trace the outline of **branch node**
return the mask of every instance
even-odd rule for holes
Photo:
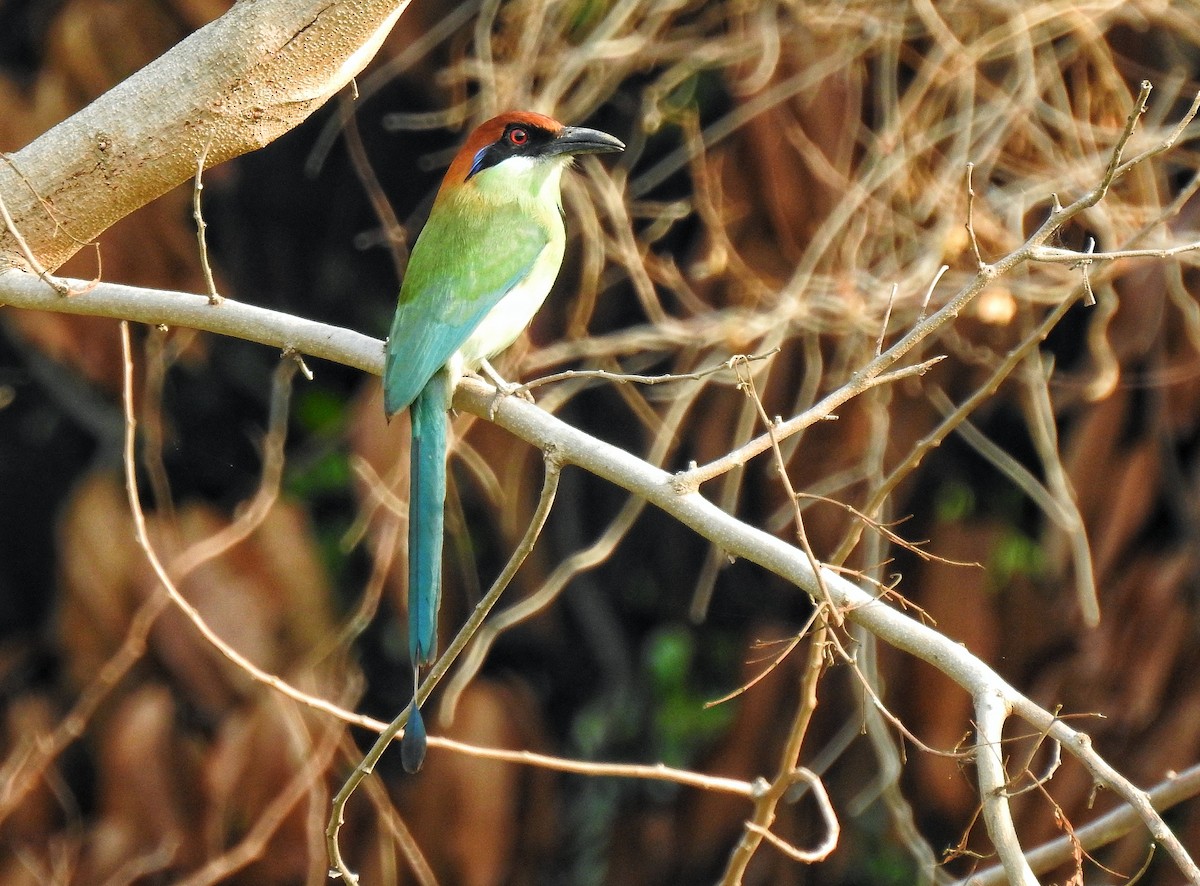
[[[693,472],[699,467],[694,460],[689,462],[688,470],[676,472],[670,479],[670,486],[673,493],[679,496],[689,495],[698,491],[699,483]]]
[[[561,448],[557,442],[549,441],[543,448],[543,457],[546,471],[560,472],[565,463]]]
[[[298,369],[307,381],[313,381],[315,376],[304,360],[303,354],[293,346],[289,345],[283,348],[281,352],[281,359],[290,359],[294,361]],[[215,303],[210,300],[210,303]]]

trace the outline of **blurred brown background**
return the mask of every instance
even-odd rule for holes
[[[966,162],[974,162],[975,225],[984,259],[1002,256],[1046,216],[1054,192],[1067,202],[1097,182],[1142,78],[1156,85],[1138,149],[1177,121],[1200,85],[1200,8],[1192,3],[697,3],[584,0],[464,4],[416,0],[363,78],[355,105],[335,103],[267,149],[210,171],[204,190],[210,249],[224,295],[381,336],[388,326],[406,246],[464,129],[498,109],[529,106],[618,134],[631,149],[613,164],[589,164],[566,187],[570,254],[554,296],[501,370],[523,380],[569,367],[693,373],[740,353],[777,354],[752,365],[769,414],[794,415],[870,359],[891,300],[889,341],[913,322],[941,264],[934,308],[975,270],[966,232]],[[890,583],[1042,706],[1060,706],[1126,776],[1147,787],[1200,758],[1200,668],[1196,659],[1200,312],[1192,257],[1118,262],[1092,271],[1097,306],[1074,305],[1040,348],[1048,383],[1026,362],[970,415],[1001,456],[956,434],[909,468],[878,516],[928,552],[983,568],[924,561],[868,530],[839,502],[861,509],[940,421],[943,401],[969,398],[1055,304],[1080,295],[1081,271],[1061,265],[1020,269],[997,283],[919,356],[951,355],[927,378],[873,391],[784,447],[796,490],[835,500],[803,503],[813,550]],[[162,599],[133,533],[121,477],[120,363],[116,322],[4,310],[0,324],[0,883],[321,883],[325,878],[323,831],[329,801],[367,737],[261,689],[216,654]],[[803,649],[735,701],[704,708],[759,672],[811,612],[806,597],[580,471],[568,468],[549,526],[504,603],[549,586],[561,592],[541,614],[498,636],[475,680],[459,686],[453,724],[433,723],[434,733],[587,760],[655,762],[747,779],[772,770],[797,700]],[[387,721],[408,702],[402,567],[393,499],[404,497],[405,427],[383,424],[374,378],[313,360],[314,381],[292,381],[281,494],[247,540],[181,577],[180,586],[218,633],[259,665],[312,692]],[[389,756],[352,805],[342,842],[366,884],[416,882],[401,847],[411,834],[441,883],[715,883],[750,807],[741,800],[660,783],[591,779],[481,761],[434,749],[420,777],[404,777]],[[278,355],[258,346],[186,331],[135,330],[141,485],[155,543],[167,560],[231,524],[258,487]],[[16,150],[224,10],[217,0],[0,1],[0,150]],[[834,662],[802,761],[822,771],[843,824],[839,849],[808,869],[764,846],[750,865],[746,883],[907,884],[917,880],[863,722],[856,675]],[[762,430],[729,372],[655,388],[581,381],[537,389],[538,401],[572,424],[675,470],[714,459]],[[442,636],[456,628],[523,533],[540,485],[540,455],[484,422],[458,419]],[[1169,156],[1134,173],[1056,245],[1100,250],[1196,240],[1196,155],[1188,137]],[[105,280],[202,292],[188,186],[125,219],[100,239]],[[986,854],[971,766],[909,747],[899,786],[935,855],[959,843]],[[923,742],[948,751],[971,734],[969,698],[930,668],[882,648],[884,700]],[[705,493],[744,519],[793,539],[792,514],[768,457],[706,485]],[[1014,464],[1042,485],[1060,469],[1074,491],[1085,532],[1068,533],[1012,478]],[[1069,759],[1047,789],[1075,827],[1113,805]],[[1014,801],[1026,847],[1060,835],[1051,801],[1034,791]],[[1089,630],[1078,608],[1079,542],[1087,538],[1104,617]],[[817,841],[821,825],[804,800],[783,807],[774,831],[802,846]],[[1139,832],[1096,856],[1125,876],[1141,868],[1148,850]],[[1195,803],[1167,817],[1187,846],[1200,847]],[[368,196],[377,186],[402,228],[381,223]],[[94,276],[95,253],[83,249],[62,273]],[[1058,441],[1035,434],[1048,390]],[[1181,882],[1161,856],[1141,883]],[[961,877],[976,863],[958,857],[945,870]],[[345,135],[344,110],[356,112],[358,135]]]

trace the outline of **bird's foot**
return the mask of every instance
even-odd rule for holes
[[[503,398],[510,396],[517,396],[530,402],[534,402],[534,398],[527,388],[521,384],[508,382],[499,375],[489,361],[485,360],[480,365],[481,371],[496,388],[497,392],[489,407],[489,419],[494,419],[496,411]]]

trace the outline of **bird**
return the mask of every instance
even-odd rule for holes
[[[481,123],[469,136],[447,170],[425,223],[411,251],[386,345],[383,387],[386,418],[408,408],[411,422],[410,493],[408,508],[408,636],[415,688],[401,746],[402,765],[410,774],[421,769],[428,738],[416,696],[421,667],[435,660],[440,595],[449,411],[454,387],[465,373],[491,367],[486,362],[514,343],[545,300],[561,268],[566,240],[560,186],[562,173],[576,155],[624,151],[623,142],[600,130],[565,125],[546,115],[530,111],[508,111]]]

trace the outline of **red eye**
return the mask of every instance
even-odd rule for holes
[[[525,145],[530,138],[526,129],[517,127],[510,130],[508,135],[508,139],[511,144],[518,147]]]

